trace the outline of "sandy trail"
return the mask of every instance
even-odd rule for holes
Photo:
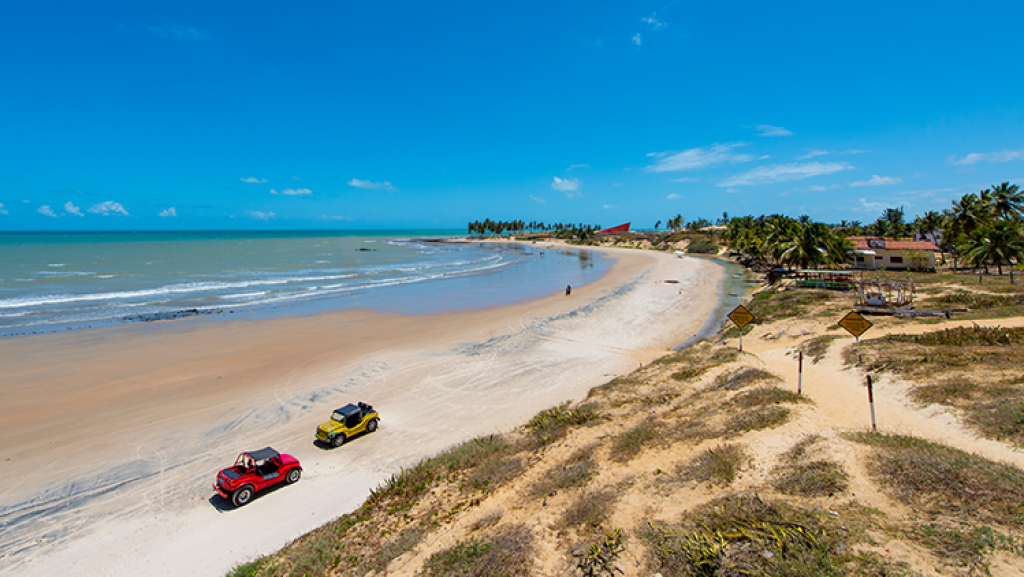
[[[698,330],[717,303],[722,268],[701,259],[679,259],[661,253],[607,249],[617,260],[608,276],[565,297],[560,295],[517,305],[442,315],[407,316],[349,312],[256,321],[187,322],[11,340],[0,345],[0,362],[5,368],[0,394],[0,454],[5,483],[0,492],[0,573],[86,575],[221,575],[236,563],[276,549],[294,537],[360,505],[370,489],[401,468],[468,438],[517,426],[539,411],[565,400],[582,398],[589,389],[656,357]],[[239,450],[269,446],[296,455],[306,468],[299,484],[263,494],[248,506],[235,511],[209,488],[217,469],[230,464]],[[383,413],[380,430],[332,451],[312,444],[313,432],[335,406],[359,399],[372,403]]]
[[[865,430],[871,427],[871,415],[866,386],[866,373],[857,367],[846,367],[841,358],[841,351],[856,341],[844,331],[832,332],[826,331],[826,322],[813,323],[806,338],[770,340],[762,340],[763,333],[753,333],[744,338],[744,351],[758,357],[767,369],[795,388],[798,381],[798,364],[795,352],[801,342],[818,335],[833,334],[840,336],[831,346],[828,354],[816,365],[804,359],[802,393],[815,403],[801,422],[807,431],[838,430]],[[888,375],[872,375],[876,421],[879,431],[919,437],[1024,468],[1024,451],[1002,442],[984,438],[964,426],[951,409],[937,405],[922,407],[909,398],[908,393],[913,384]],[[945,321],[940,324],[925,324],[873,317],[878,324],[863,335],[863,339],[876,338],[891,334],[919,334],[947,328],[981,326],[1024,327],[1024,318],[969,321]]]

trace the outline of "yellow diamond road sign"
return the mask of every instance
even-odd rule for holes
[[[754,320],[753,316],[743,305],[739,305],[727,315],[729,319],[733,321],[738,326],[742,328]]]
[[[850,312],[840,320],[838,324],[854,336],[859,337],[870,328],[874,325],[856,312]]]

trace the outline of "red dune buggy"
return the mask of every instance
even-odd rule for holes
[[[254,497],[255,493],[284,482],[288,484],[297,482],[301,476],[302,468],[298,460],[290,455],[280,453],[269,447],[260,450],[240,453],[232,467],[220,470],[213,488],[223,497],[230,500],[237,508],[246,504]]]

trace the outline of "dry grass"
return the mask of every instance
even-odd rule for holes
[[[978,403],[971,406],[966,418],[968,423],[977,429],[985,436],[999,440],[1007,440],[1018,446],[1024,446],[1024,400],[1018,392],[1017,398],[1007,398]]]
[[[722,435],[729,437],[752,431],[776,427],[781,425],[789,420],[791,412],[788,408],[777,406],[769,406],[738,414],[728,419],[723,428]]]
[[[595,445],[590,445],[577,451],[561,464],[555,466],[534,483],[528,493],[535,497],[546,496],[552,496],[561,490],[585,487],[596,473],[596,462],[594,458]]]
[[[559,527],[563,529],[575,529],[585,532],[591,531],[606,523],[621,492],[613,487],[606,487],[601,489],[591,490],[577,496],[565,510],[559,523]]]
[[[506,575],[512,577],[532,575],[535,547],[529,531],[524,525],[510,526],[486,539],[471,538],[430,556],[425,563],[421,573],[422,577],[491,577],[497,575]]]
[[[817,364],[828,352],[832,344],[837,338],[835,335],[824,335],[809,339],[803,342],[797,347],[797,351],[803,352],[804,356],[814,364]]]
[[[892,335],[879,339],[862,342],[866,368],[874,372],[889,371],[903,378],[925,382],[911,389],[911,396],[918,402],[943,404],[961,410],[968,425],[987,437],[1011,442],[1019,446],[1024,445],[1024,328],[976,327],[949,329],[916,335]],[[856,355],[850,346],[843,352],[847,362],[854,362]]]
[[[749,459],[744,449],[739,444],[726,444],[707,449],[690,462],[680,468],[679,474],[681,480],[716,483],[727,485],[732,483]]]
[[[852,440],[872,446],[876,449],[869,462],[868,472],[894,497],[927,513],[940,516],[957,516],[973,522],[989,522],[1018,528],[1024,521],[1024,471],[1014,466],[994,462],[980,456],[914,437],[876,433],[854,433],[847,436]]]
[[[788,451],[780,456],[779,463],[771,473],[771,484],[778,492],[799,497],[817,497],[830,496],[845,491],[848,487],[848,476],[840,464],[828,459],[813,457],[813,449],[822,441],[818,435],[811,435],[798,442]]]
[[[637,533],[649,546],[648,569],[668,575],[687,576],[779,575],[817,577],[850,575],[858,562],[845,533],[821,515],[805,511],[780,502],[770,502],[754,495],[735,495],[713,501],[687,515],[681,524],[674,526],[651,523]]]
[[[760,407],[785,403],[796,404],[794,403],[811,402],[801,395],[795,392],[773,386],[763,386],[739,394],[731,400],[733,405],[740,408]]]
[[[991,575],[990,568],[992,555],[999,550],[1020,554],[1021,550],[1021,542],[986,526],[947,525],[928,523],[915,526],[907,531],[908,537],[930,549],[947,565],[964,569],[968,575]]]
[[[637,456],[645,448],[660,438],[660,428],[658,424],[650,420],[645,419],[631,429],[615,437],[611,444],[610,455],[612,459],[618,462],[626,462]]]
[[[1024,328],[981,327],[976,326],[968,328],[962,327],[929,332],[915,335],[895,334],[876,339],[862,340],[863,367],[870,372],[894,372],[902,376],[925,381],[958,373],[968,373],[980,367],[997,371],[1004,370],[1020,374],[1021,362],[1024,358]],[[856,363],[856,348],[851,346],[844,349],[844,361],[848,364]]]
[[[757,383],[766,382],[778,382],[779,380],[776,376],[769,372],[758,368],[745,366],[728,372],[723,373],[716,378],[711,390],[737,390]]]

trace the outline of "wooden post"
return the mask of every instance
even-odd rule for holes
[[[859,340],[859,336],[857,336],[856,339],[857,346],[858,360],[858,364],[862,364],[861,350]]]
[[[875,411],[873,397],[873,387],[871,375],[867,375],[867,382],[868,394],[871,416],[872,430],[877,430],[876,421]]]
[[[739,341],[739,351],[742,352],[743,350],[743,327],[739,327],[740,332]]]
[[[798,395],[802,393],[802,368],[803,352],[800,350],[798,360]]]

